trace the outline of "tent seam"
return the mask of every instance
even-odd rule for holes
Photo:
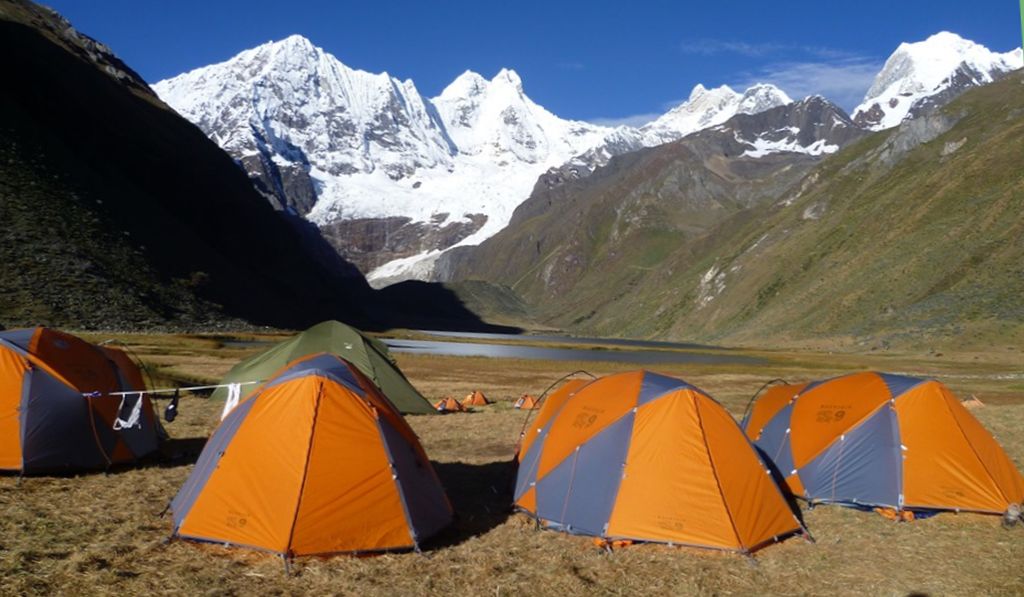
[[[610,422],[577,446],[582,446],[598,435],[599,435],[631,414],[635,408],[640,408],[635,405],[620,416]],[[545,476],[566,461],[572,454],[570,454],[560,460],[551,467],[544,476]],[[552,416],[548,423],[553,427],[554,422],[560,413],[560,408],[559,412]],[[541,453],[538,457],[537,470],[539,474]],[[575,397],[575,394],[561,406],[564,408],[568,401]],[[655,399],[659,399],[664,396],[659,396]],[[534,443],[531,448],[538,444]],[[650,400],[647,404],[655,400]],[[573,454],[577,451],[573,449]],[[544,442],[546,445],[546,437]],[[535,480],[539,482],[539,478]],[[526,453],[523,453],[524,457]]]
[[[284,553],[287,557],[290,553],[291,555],[295,529],[305,490],[308,479],[308,473],[312,452],[312,448],[315,437],[317,421],[319,413],[320,406],[323,399],[323,393],[324,384],[321,378],[319,384],[315,407],[311,424],[310,437],[304,464],[303,475],[292,523]]]
[[[398,478],[398,471],[395,465],[391,447],[388,443],[383,430],[379,414],[373,417],[373,418],[392,473],[392,480],[401,505],[409,534],[412,541],[414,549],[419,549],[419,539],[417,535],[416,527],[412,519],[405,494]]]
[[[770,469],[768,465],[761,456],[760,452],[757,448],[755,442],[745,433],[744,428],[733,419],[733,423],[737,425],[738,429],[752,451],[755,457],[765,471],[770,474]],[[804,532],[809,536],[809,532],[803,522],[793,513],[788,501],[781,488],[772,476],[772,485],[775,489],[777,496],[785,503],[797,525],[798,530]],[[772,541],[769,539],[749,549],[752,553],[765,543]],[[795,402],[796,396],[790,401],[790,405]]]
[[[895,409],[895,397],[890,404],[889,412],[891,419],[891,426],[895,428],[895,438],[896,462],[899,467],[899,473],[897,478],[899,486],[897,499],[898,511],[904,511],[905,496],[904,461],[902,435],[899,423],[900,419]]]
[[[704,427],[697,393],[691,391],[692,396],[691,398],[697,418],[700,431],[705,449],[721,500],[724,507],[739,548],[741,551],[746,549],[743,540],[740,536],[737,528],[717,471],[717,469],[710,448],[706,431]]]
[[[876,408],[871,410],[861,418],[847,428],[848,431],[860,426],[883,407],[890,404],[891,400],[886,400]],[[829,449],[838,441],[840,441],[840,437],[846,435],[846,431],[835,438],[823,447],[804,463],[804,466],[812,462],[823,454]],[[795,455],[793,465],[795,470],[799,471],[800,467],[796,466]],[[792,451],[792,442],[791,449]]]
[[[967,436],[964,430],[956,416],[952,411],[948,402],[948,397],[943,394],[943,402],[949,415],[953,420],[965,441],[971,449],[971,452],[982,466],[999,495],[1008,503],[1012,503],[1008,496],[1004,493],[1002,488],[996,481],[995,477],[985,462],[980,456],[971,441]],[[992,439],[998,444],[993,435]]]

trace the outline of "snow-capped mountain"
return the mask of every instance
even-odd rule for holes
[[[781,90],[773,85],[763,84],[755,85],[741,94],[725,85],[710,90],[699,84],[692,90],[688,100],[639,130],[651,138],[648,143],[652,145],[674,141],[693,132],[699,131],[724,122],[737,114],[756,114],[772,108],[792,103],[792,99]]]
[[[897,126],[906,119],[948,102],[957,95],[968,88],[990,83],[1011,71],[1024,66],[1021,48],[1000,54],[950,32],[940,32],[921,42],[901,44],[889,58],[869,89],[861,105],[855,109],[853,116],[857,124],[875,131]]]
[[[479,243],[503,228],[537,184],[550,186],[587,175],[617,155],[678,140],[697,132],[718,127],[739,115],[753,115],[800,104],[793,114],[821,114],[828,122],[792,115],[792,123],[757,130],[757,118],[735,137],[746,157],[756,159],[775,153],[827,154],[837,150],[851,123],[841,111],[811,109],[817,103],[794,102],[779,88],[762,83],[740,92],[725,86],[710,89],[697,84],[687,100],[643,127],[610,127],[562,119],[530,100],[516,72],[504,68],[490,79],[467,70],[434,98],[423,98],[412,81],[350,68],[303,37],[296,35],[245,51],[223,63],[208,66],[153,85],[158,95],[237,159],[269,200],[316,223],[338,252],[378,282],[428,277],[436,257],[453,246]],[[984,84],[1021,65],[1020,51],[999,55],[950,33],[940,33],[921,43],[901,45],[887,63],[855,114],[856,127],[887,128],[947,100],[967,87]]]
[[[341,254],[375,278],[421,277],[429,273],[431,257],[454,245],[479,243],[504,227],[543,173],[554,167],[583,159],[591,169],[617,154],[670,141],[723,122],[736,113],[752,113],[791,102],[781,89],[760,85],[740,94],[724,86],[709,90],[697,85],[687,101],[644,128],[612,128],[560,118],[530,100],[517,73],[504,69],[490,80],[467,70],[433,99],[422,98],[412,81],[351,69],[299,34],[244,51],[226,62],[205,67],[152,85],[159,96],[236,158],[271,202],[299,213],[320,226]]]
[[[811,96],[802,100],[764,111],[740,116],[710,129],[708,133],[723,133],[730,136],[742,149],[742,157],[759,158],[773,154],[786,153],[819,156],[834,153],[849,142],[861,137],[864,133],[841,108],[821,96]],[[724,153],[732,154],[731,150]]]
[[[610,129],[582,122],[562,120],[531,101],[524,93],[519,75],[504,69],[490,81],[475,73],[463,73],[434,101],[422,98],[412,81],[351,69],[301,36],[296,35],[243,52],[226,62],[202,68],[153,85],[158,95],[240,161],[266,194],[279,205],[291,207],[319,225],[390,218],[450,230],[432,246],[408,246],[384,253],[388,258],[440,250],[458,242],[478,242],[503,227],[518,203],[528,195],[539,174],[599,142]],[[363,258],[372,249],[353,256],[365,272],[382,262]],[[374,244],[377,230],[371,230],[356,242]]]
[[[368,179],[398,181],[421,169],[452,167],[456,150],[432,105],[421,97],[411,80],[401,81],[385,73],[374,74],[349,68],[302,37],[296,35],[243,52],[225,63],[208,66],[152,85],[159,96],[245,165],[251,176],[264,176],[266,189],[284,205],[291,205],[303,214],[326,201],[346,200],[346,208],[355,214],[378,212],[379,197],[351,194],[338,182],[344,177],[360,176]],[[287,191],[297,178],[308,178],[315,196],[298,201]]]
[[[738,114],[757,114],[773,108],[790,104],[794,101],[783,91],[774,85],[766,84],[755,85],[740,93],[725,85],[710,90],[699,84],[693,88],[688,99],[655,120],[639,128],[618,127],[606,136],[602,143],[577,156],[562,166],[561,170],[572,173],[573,177],[585,176],[597,168],[606,165],[612,157],[647,147],[651,147],[678,140],[688,135],[723,123]]]

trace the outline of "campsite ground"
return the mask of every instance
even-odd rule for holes
[[[1024,594],[1024,528],[1003,530],[996,517],[951,513],[909,523],[892,523],[878,515],[825,506],[803,513],[816,544],[796,538],[763,549],[752,559],[715,552],[643,544],[603,554],[588,539],[537,530],[525,517],[508,513],[511,455],[526,416],[510,406],[522,392],[538,393],[565,373],[581,368],[600,375],[629,368],[623,365],[398,355],[399,364],[417,387],[432,399],[480,389],[497,402],[468,414],[409,417],[459,512],[459,522],[429,545],[425,554],[403,553],[370,558],[300,559],[291,577],[285,576],[280,560],[267,555],[179,541],[165,545],[171,522],[157,516],[190,472],[192,459],[78,477],[0,478],[0,594],[152,593],[225,594],[339,593],[344,594],[620,594],[640,592],[662,594]],[[953,354],[852,354],[756,352],[768,362],[760,365],[695,365],[658,367],[659,371],[687,379],[720,400],[738,417],[756,389],[771,378],[806,379],[866,368],[933,376],[947,382],[962,398],[974,394],[985,404],[973,411],[1024,469],[1024,384],[1021,353],[1008,348],[987,353]],[[223,336],[134,335],[121,337],[143,359],[157,368],[162,382],[215,380],[239,359],[260,348],[235,344]],[[198,398],[185,398],[178,419],[168,426],[174,452],[196,452],[219,418],[220,405]]]

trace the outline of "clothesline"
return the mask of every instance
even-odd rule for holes
[[[241,386],[245,386],[263,383],[263,380],[257,381],[239,382],[235,384],[224,384],[197,386],[174,388],[165,388],[149,390],[142,390],[111,392],[107,393],[95,392],[83,393],[83,397],[114,396],[121,396],[145,394],[163,394],[224,388],[228,388],[234,385]]]

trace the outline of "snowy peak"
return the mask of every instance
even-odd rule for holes
[[[793,101],[788,95],[776,86],[769,84],[756,84],[745,91],[740,98],[737,112],[744,114],[756,114],[777,107],[792,103]]]
[[[512,69],[502,69],[489,81],[472,71],[467,71],[458,77],[437,97],[432,100],[443,122],[460,153],[471,155],[503,156],[532,164],[547,162],[556,157],[563,160],[597,143],[608,130],[604,127],[560,119],[535,103],[525,94],[520,76]]]
[[[676,140],[694,132],[718,125],[739,113],[754,114],[793,102],[781,89],[769,84],[756,84],[740,94],[725,84],[710,90],[699,84],[693,88],[688,99],[651,123],[642,127],[641,131],[653,137],[655,141],[662,143]]]
[[[896,126],[906,119],[951,99],[967,88],[986,84],[1023,65],[1020,49],[1002,54],[993,52],[981,45],[949,32],[940,32],[920,42],[901,44],[888,59],[868,91],[862,104],[854,110],[854,120],[861,125],[876,131]]]
[[[485,93],[489,83],[484,77],[473,71],[467,70],[459,76],[443,90],[437,99],[444,101],[456,101],[456,100],[473,98]]]
[[[152,87],[165,102],[193,122],[238,159],[261,157],[262,169],[273,168],[271,162],[295,164],[333,176],[380,170],[390,178],[398,180],[421,168],[449,164],[454,150],[433,109],[422,98],[411,81],[400,81],[384,73],[377,74],[351,69],[302,36],[295,35],[245,51],[223,63],[208,66],[156,84]]]
[[[521,94],[523,90],[521,78],[516,71],[510,69],[502,68],[492,81],[492,83],[504,84],[512,86],[517,91]]]
[[[629,127],[618,127],[606,135],[601,143],[576,156],[561,167],[550,172],[545,182],[550,186],[560,181],[589,175],[597,168],[608,164],[612,157],[641,149],[677,141],[691,134],[720,125],[739,114],[754,115],[793,104],[793,100],[779,88],[770,84],[759,83],[740,93],[725,85],[710,89],[700,84],[693,87],[688,99],[654,121],[638,129]]]

